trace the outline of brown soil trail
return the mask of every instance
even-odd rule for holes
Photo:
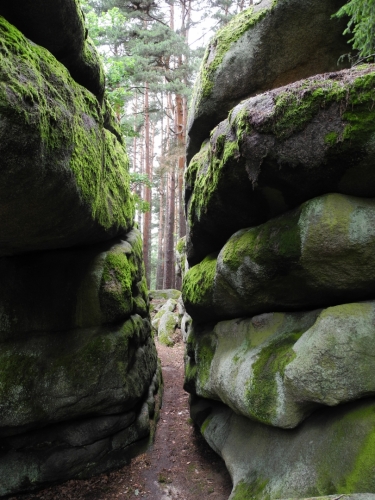
[[[180,339],[173,347],[166,347],[156,342],[163,369],[164,387],[163,404],[153,446],[145,453],[134,459],[131,464],[117,471],[92,478],[88,480],[75,480],[32,494],[18,496],[8,500],[119,500],[142,498],[152,500],[227,500],[232,488],[229,475],[222,460],[210,449],[189,419],[188,394],[183,391],[183,344]]]

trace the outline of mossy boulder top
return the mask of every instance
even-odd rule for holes
[[[1,154],[0,185],[0,255],[9,255],[36,250],[67,247],[75,245],[107,240],[130,229],[133,224],[134,206],[129,187],[128,159],[125,150],[117,138],[109,107],[100,104],[94,95],[72,79],[67,70],[50,52],[26,39],[16,28],[0,16],[0,124]]]
[[[204,322],[248,316],[265,312],[303,310],[360,300],[371,300],[375,292],[375,264],[373,256],[373,247],[375,243],[375,200],[351,197],[338,194],[330,194],[310,200],[296,209],[256,227],[239,231],[232,236],[224,246],[217,257],[213,254],[207,257],[199,264],[190,268],[185,277],[183,285],[183,298],[186,309],[195,322]]]
[[[374,397],[331,408],[319,409],[294,430],[288,430],[267,426],[238,415],[225,405],[217,402],[195,398],[191,407],[191,416],[212,448],[224,459],[230,473],[233,484],[233,490],[229,500],[241,500],[254,499],[258,500],[302,498],[309,500],[315,496],[336,494],[334,500],[352,498],[352,492],[374,492],[374,479],[373,466],[375,459],[375,404]],[[373,500],[373,495],[366,494],[353,496],[359,500]]]
[[[213,329],[198,327],[191,331],[187,339],[187,351],[185,389],[202,397],[221,401],[243,416],[277,427],[294,428],[321,405],[333,406],[375,394],[375,385],[373,375],[375,364],[372,354],[375,346],[374,328],[375,302],[363,302],[341,305],[322,310],[300,313],[270,313],[248,318],[219,322]]]
[[[103,97],[104,91],[104,73],[100,59],[95,47],[88,37],[83,14],[78,0],[55,0],[47,2],[43,0],[1,0],[0,15],[4,17],[21,31],[24,35],[35,43],[44,47],[56,57],[60,62],[66,66],[74,80],[92,92],[100,101]]]
[[[364,197],[375,197],[375,109],[375,65],[366,65],[361,67],[313,77],[248,99],[233,109],[229,115],[212,133],[210,140],[192,160],[185,174],[185,197],[188,227],[186,245],[187,256],[190,265],[194,265],[211,252],[219,250],[230,236],[239,229],[257,225],[314,197],[324,193],[335,192]]]
[[[258,93],[290,83],[309,76],[338,69],[337,62],[341,55],[349,52],[349,48],[342,34],[345,28],[345,21],[330,18],[345,2],[341,0],[261,0],[260,2],[239,14],[226,26],[217,32],[207,47],[195,88],[189,115],[188,131],[190,137],[187,151],[188,163],[211,131],[226,115],[232,108],[242,100]]]

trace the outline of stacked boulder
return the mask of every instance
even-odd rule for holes
[[[224,33],[217,34],[207,52],[195,93],[199,103],[191,111],[191,147],[208,137],[190,163],[185,175],[188,232],[185,244],[190,267],[183,280],[183,301],[192,320],[187,337],[185,388],[192,394],[191,413],[209,444],[224,458],[233,480],[231,499],[281,499],[331,495],[335,498],[375,498],[375,437],[375,388],[373,352],[375,348],[375,200],[375,64],[340,70],[323,58],[313,68],[306,57],[309,42],[295,32],[286,31],[283,36],[294,38],[294,54],[272,51],[279,59],[280,76],[247,79],[240,54],[253,54],[246,73],[256,75],[271,47],[274,33],[270,31],[282,18],[284,31],[300,22],[307,34],[313,25],[321,35],[319,52],[337,57],[336,49],[342,50],[341,26],[331,16],[340,6],[340,2],[279,0],[271,3],[263,0],[233,21],[232,30],[239,33],[229,45]],[[232,106],[232,82],[239,80],[249,97],[231,109],[226,119],[218,123],[225,105]],[[197,125],[205,112],[215,127],[210,134]],[[212,71],[213,51],[222,58]],[[298,81],[279,87],[284,78]],[[292,64],[296,56],[301,56],[300,64]],[[313,8],[322,15],[314,17]],[[230,86],[222,85],[226,77]]]
[[[166,289],[164,290],[151,290],[149,295],[151,300],[150,306],[152,319],[151,323],[159,342],[171,348],[180,338],[181,326],[181,321],[185,311],[183,305],[180,291],[175,289]]]
[[[5,0],[0,5],[0,125],[1,147],[0,192],[0,449],[0,497],[26,491],[74,477],[85,477],[123,465],[147,443],[158,408],[160,378],[155,347],[152,340],[147,289],[144,275],[140,232],[133,227],[133,204],[129,186],[128,161],[119,129],[103,96],[104,86],[103,72],[96,50],[88,39],[79,4],[74,0],[45,1]]]

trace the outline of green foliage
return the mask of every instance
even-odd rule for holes
[[[343,33],[353,35],[349,42],[352,43],[353,48],[357,50],[360,58],[374,57],[375,48],[375,0],[351,0],[342,7],[335,15],[337,17],[342,17],[349,16],[349,21],[346,29]]]

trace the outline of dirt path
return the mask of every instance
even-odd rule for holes
[[[164,396],[160,419],[157,429],[154,444],[147,452],[133,460],[131,464],[115,472],[100,475],[89,480],[73,480],[58,486],[46,489],[38,493],[13,497],[9,500],[105,500],[145,498],[149,500],[227,500],[231,490],[231,480],[223,462],[208,446],[193,425],[189,417],[188,394],[183,391],[183,344],[180,340],[173,348],[164,346],[156,342],[158,353],[162,363],[164,382]]]

